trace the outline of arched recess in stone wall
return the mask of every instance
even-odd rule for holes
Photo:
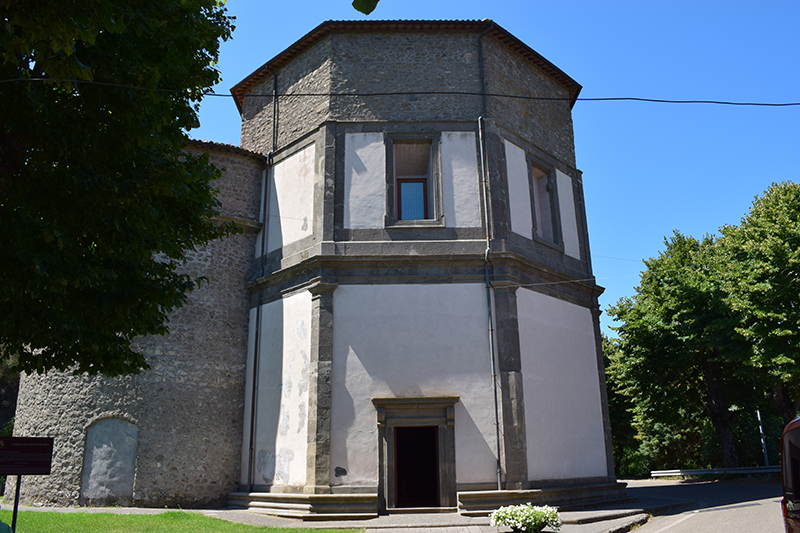
[[[81,484],[80,505],[105,505],[111,503],[117,503],[128,506],[132,500],[135,471],[135,465],[138,442],[138,427],[129,421],[118,418],[104,418],[93,423],[87,428]]]

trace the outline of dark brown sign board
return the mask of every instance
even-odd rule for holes
[[[54,437],[0,437],[0,475],[17,475],[17,481],[11,530],[15,533],[20,495],[21,475],[49,475],[51,472],[52,456],[54,441]]]
[[[51,469],[54,438],[50,437],[0,437],[0,475],[50,475]]]

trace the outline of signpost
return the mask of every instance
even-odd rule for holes
[[[21,475],[47,475],[51,473],[52,456],[54,437],[0,437],[0,475],[17,475],[17,480],[12,525],[12,531],[15,532],[20,494]]]

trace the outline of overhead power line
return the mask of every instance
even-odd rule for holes
[[[753,102],[704,99],[675,99],[632,97],[578,97],[576,101],[593,102],[632,102],[678,104],[722,105],[733,106],[768,107],[795,107],[800,106],[800,102]],[[388,92],[354,93],[291,93],[277,94],[278,98],[317,97],[376,97],[399,96],[483,96],[481,92],[458,91],[394,91]],[[0,83],[23,82],[39,82],[84,84],[177,94],[185,94],[188,90],[162,89],[154,89],[132,85],[84,80],[49,78],[13,78],[0,81]],[[487,93],[486,97],[490,97],[536,101],[573,101],[568,97],[557,97],[535,96],[499,93]],[[246,94],[238,96],[244,98],[271,98],[273,94]],[[232,94],[208,92],[202,96],[233,98]]]

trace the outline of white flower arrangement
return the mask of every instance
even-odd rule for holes
[[[528,533],[539,533],[544,527],[548,526],[557,532],[562,525],[562,521],[556,508],[545,505],[543,506],[532,506],[530,502],[526,504],[507,506],[495,510],[490,516],[490,522],[492,526],[499,526],[504,525],[512,528],[512,530]]]

